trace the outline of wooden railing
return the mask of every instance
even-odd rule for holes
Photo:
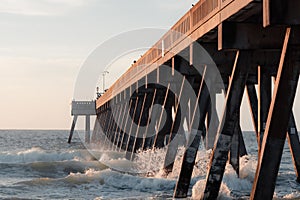
[[[124,85],[127,85],[133,79],[142,71],[146,70],[149,66],[161,59],[163,55],[167,53],[171,50],[183,40],[200,27],[206,22],[221,11],[221,10],[232,2],[236,1],[238,0],[201,0],[191,8],[172,28],[151,48],[135,63],[113,84],[106,93],[97,100],[97,108],[102,105],[117,94],[112,92],[121,92],[120,88],[124,89]]]

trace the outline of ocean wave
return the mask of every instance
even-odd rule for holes
[[[17,152],[8,152],[0,153],[0,163],[22,163],[43,162],[52,162],[57,161],[74,160],[87,161],[91,160],[95,160],[95,158],[86,150],[72,150],[64,152],[50,151],[46,151],[39,147],[32,147],[32,148],[25,150]]]
[[[101,170],[89,169],[82,173],[71,173],[67,176],[63,178],[40,178],[34,179],[27,181],[22,181],[15,184],[22,185],[32,186],[51,185],[56,187],[59,186],[78,186],[84,184],[93,184],[98,186],[103,185],[106,187],[110,187],[120,189],[132,190],[145,191],[158,191],[173,190],[175,184],[175,180],[162,179],[156,178],[147,178],[116,172],[109,169]]]
[[[257,162],[255,156],[245,156],[241,158],[240,163],[240,177],[238,177],[235,171],[232,167],[231,165],[227,164],[226,167],[219,194],[218,199],[221,200],[226,200],[240,198],[249,196],[252,188],[252,181],[253,183]],[[192,191],[192,199],[199,199],[203,193],[205,186],[206,181],[205,179],[201,179],[193,186]]]

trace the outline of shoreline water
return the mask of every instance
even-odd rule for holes
[[[92,154],[87,151],[76,133],[72,143],[67,145],[68,131],[46,130],[0,130],[0,199],[71,199],[172,199],[173,190],[176,182],[181,164],[181,159],[180,152],[176,160],[173,171],[166,179],[161,177],[159,173],[153,175],[153,177],[148,177],[141,174],[134,174],[122,173],[108,168],[107,165],[118,166],[121,168],[140,170],[133,168],[134,165],[123,159],[116,152],[102,151],[96,148]],[[220,199],[248,199],[250,194],[251,189],[256,167],[256,147],[254,133],[244,133],[246,145],[249,155],[241,158],[241,178],[238,179],[233,169],[227,165],[220,193]],[[285,147],[275,192],[275,198],[280,199],[300,199],[300,184],[295,181],[295,174],[291,160],[288,147]],[[200,148],[198,154],[191,185],[189,192],[189,198],[197,198],[205,181],[207,165],[210,151],[206,151]],[[155,152],[154,156],[152,155],[151,163],[147,161],[149,157],[149,153],[145,152],[138,154],[136,162],[140,168],[155,171],[161,164],[165,153],[163,149]],[[93,145],[94,148],[99,145]]]

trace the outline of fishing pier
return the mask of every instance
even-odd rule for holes
[[[96,110],[97,118],[93,135],[103,131],[105,139],[111,150],[125,151],[127,159],[133,159],[138,149],[168,148],[166,155],[164,169],[166,174],[171,173],[178,146],[184,143],[186,146],[180,173],[174,192],[174,197],[182,198],[187,196],[195,160],[200,142],[204,140],[206,149],[213,149],[207,173],[205,188],[201,199],[217,199],[227,162],[239,173],[239,158],[247,153],[247,147],[244,142],[240,123],[243,119],[240,110],[243,94],[247,95],[257,140],[258,162],[250,200],[272,199],[284,145],[287,138],[295,170],[296,178],[300,183],[300,146],[298,133],[292,109],[299,79],[300,59],[300,0],[199,0],[179,21],[117,80],[103,95],[96,100]],[[224,94],[223,114],[218,117],[216,109],[216,96]],[[189,134],[183,134],[186,126]]]

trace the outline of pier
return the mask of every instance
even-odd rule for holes
[[[174,192],[174,198],[187,198],[188,191],[198,149],[201,141],[205,141],[205,148],[213,150],[211,156],[202,199],[217,199],[226,165],[230,163],[239,175],[239,158],[247,154],[247,147],[244,142],[240,123],[243,119],[240,110],[243,95],[247,95],[251,114],[257,140],[258,162],[250,200],[273,199],[274,191],[284,144],[287,138],[295,170],[295,178],[300,184],[300,142],[295,120],[292,110],[298,83],[300,64],[300,0],[199,0],[179,21],[117,80],[96,102],[88,105],[97,114],[96,125],[93,134],[104,133],[106,142],[111,150],[126,152],[126,158],[132,160],[139,149],[167,148],[164,168],[165,176],[172,171],[178,147],[184,143],[185,149],[180,174]],[[218,117],[216,109],[216,95],[225,95],[222,115]],[[71,132],[73,132],[77,116],[82,115],[88,116],[95,113],[81,113],[74,110],[74,121]],[[186,125],[189,134],[183,133]],[[77,103],[74,108],[81,105]]]
[[[77,120],[78,116],[84,116],[86,120],[85,121],[85,141],[86,143],[90,143],[90,116],[92,115],[96,115],[96,102],[94,101],[77,101],[73,100],[72,102],[71,109],[71,114],[73,117],[70,133],[68,141],[68,143],[72,143],[71,142],[76,125]]]

